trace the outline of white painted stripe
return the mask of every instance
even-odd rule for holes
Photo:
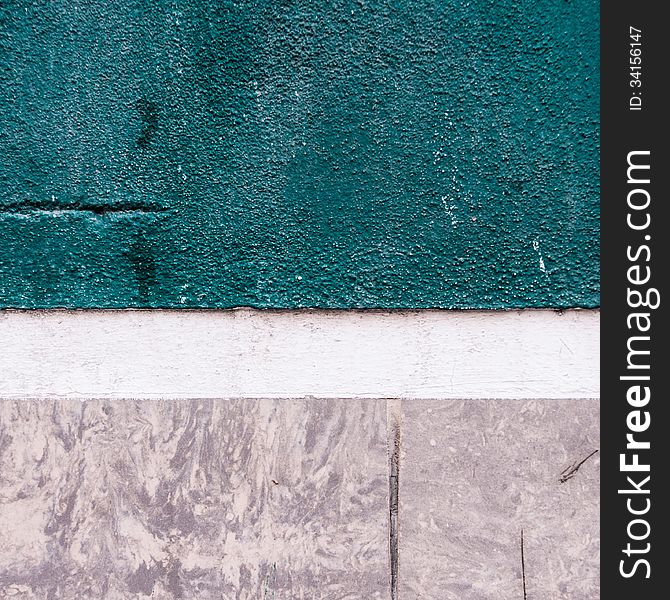
[[[308,395],[323,397],[574,398],[599,396],[599,311],[573,310],[562,313],[544,310],[508,311],[260,311],[241,309],[228,311],[12,311],[0,313],[0,397],[300,397]]]

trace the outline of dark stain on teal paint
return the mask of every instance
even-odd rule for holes
[[[155,134],[158,127],[158,108],[156,104],[145,99],[139,99],[136,104],[142,123],[142,127],[136,144],[141,148],[146,148]]]
[[[140,303],[145,304],[150,303],[152,299],[152,292],[156,285],[156,267],[155,252],[142,231],[137,231],[131,243],[128,257],[134,271],[137,284],[138,297],[137,299]]]
[[[0,307],[260,307],[391,308],[414,307],[484,308],[597,306],[599,302],[599,11],[597,2],[450,0],[292,2],[203,0],[145,1],[57,0],[49,3],[2,2],[0,14]]]

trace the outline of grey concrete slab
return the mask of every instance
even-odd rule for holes
[[[599,596],[599,453],[578,464],[599,447],[599,402],[595,400],[433,400],[404,402],[403,409],[400,473],[400,515],[399,600],[596,600]],[[523,565],[521,554],[521,533],[523,529]]]
[[[307,400],[103,401],[0,401],[0,597],[53,600],[124,599],[330,599],[389,598],[388,509],[388,466],[386,448],[386,405],[384,401]]]

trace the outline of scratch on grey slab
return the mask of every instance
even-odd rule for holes
[[[520,544],[521,562],[522,582],[523,596],[523,600],[527,600],[526,580],[525,569],[524,544],[523,527],[520,534]]]
[[[563,470],[559,479],[559,483],[565,483],[577,474],[582,465],[598,452],[598,449],[594,450],[581,460],[575,461]]]

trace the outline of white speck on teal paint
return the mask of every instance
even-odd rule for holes
[[[539,241],[536,237],[532,244],[534,250],[538,253],[539,261],[539,265],[541,272],[548,276],[548,273],[540,249]]]
[[[442,196],[441,199],[446,212],[449,217],[450,217],[452,226],[455,227],[457,226],[459,222],[454,213],[454,212],[458,207],[454,204],[448,203],[448,196]]]

